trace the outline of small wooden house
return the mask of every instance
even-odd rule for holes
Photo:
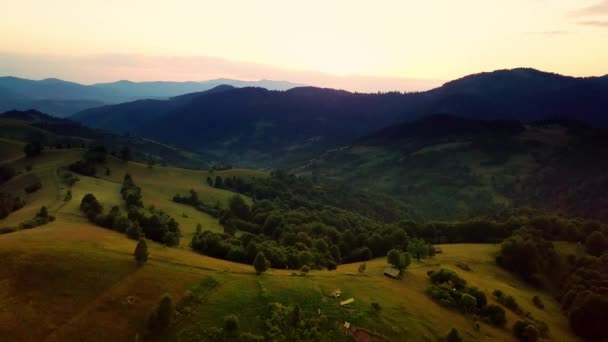
[[[341,296],[341,291],[340,289],[336,289],[330,293],[329,296],[335,298],[337,298]]]
[[[389,266],[384,269],[384,275],[390,277],[390,278],[399,279],[401,275],[401,271],[395,267]]]

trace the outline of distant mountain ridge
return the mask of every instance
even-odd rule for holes
[[[100,83],[89,85],[85,85],[53,78],[49,78],[37,81],[9,76],[0,78],[0,111],[15,109],[23,110],[36,109],[56,116],[65,117],[88,108],[98,107],[107,104],[112,104],[142,99],[165,99],[182,94],[205,91],[224,84],[236,87],[255,86],[270,89],[285,90],[302,85],[285,81],[260,80],[256,81],[244,81],[228,79],[219,79],[197,82],[142,82],[120,81],[109,83]]]
[[[85,124],[117,132],[129,132],[161,141],[216,155],[238,165],[252,167],[276,167],[297,159],[305,158],[331,147],[349,143],[357,138],[399,122],[417,119],[429,114],[446,113],[477,120],[512,120],[526,122],[541,120],[550,117],[561,117],[573,119],[597,126],[608,126],[608,77],[575,78],[529,69],[522,68],[469,75],[429,91],[413,93],[384,93],[366,94],[312,87],[298,87],[283,91],[270,91],[259,88],[216,89],[212,92],[190,94],[162,101],[141,103],[126,103],[83,111],[72,118]]]

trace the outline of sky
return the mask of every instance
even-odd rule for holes
[[[0,0],[0,74],[37,79],[55,77],[88,84],[126,79],[134,81],[170,80],[175,81],[196,81],[217,78],[290,80],[294,82],[359,91],[422,90],[471,73],[518,67],[528,67],[575,76],[596,76],[608,74],[608,0],[373,0],[309,0],[305,1],[285,0],[227,1],[185,0],[160,1],[148,0]]]

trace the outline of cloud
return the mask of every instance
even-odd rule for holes
[[[580,25],[593,26],[597,27],[601,27],[608,28],[608,20],[590,20],[588,21],[582,21],[577,23]]]
[[[573,12],[573,15],[578,17],[589,16],[601,15],[608,14],[608,0],[604,0],[602,1],[597,3],[593,5],[577,10]]]
[[[8,75],[36,79],[52,77],[83,83],[111,82],[116,80],[147,81],[200,81],[219,78],[226,78],[251,81],[260,79],[283,80],[304,84],[363,92],[390,91],[416,91],[430,89],[444,84],[442,80],[433,80],[361,75],[339,76],[313,71],[286,69],[268,65],[236,61],[221,58],[202,56],[151,56],[131,54],[109,54],[85,56],[39,55],[2,53],[0,50],[0,75]]]

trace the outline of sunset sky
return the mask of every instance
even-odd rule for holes
[[[365,91],[396,89],[401,90],[423,89],[471,73],[524,66],[576,76],[608,75],[608,1],[590,0],[521,0],[333,1],[288,1],[226,1],[176,0],[172,1],[132,0],[0,0],[0,74],[32,78],[56,77],[84,83],[104,82],[123,79],[138,80],[202,80],[221,77],[252,80],[266,78]]]

